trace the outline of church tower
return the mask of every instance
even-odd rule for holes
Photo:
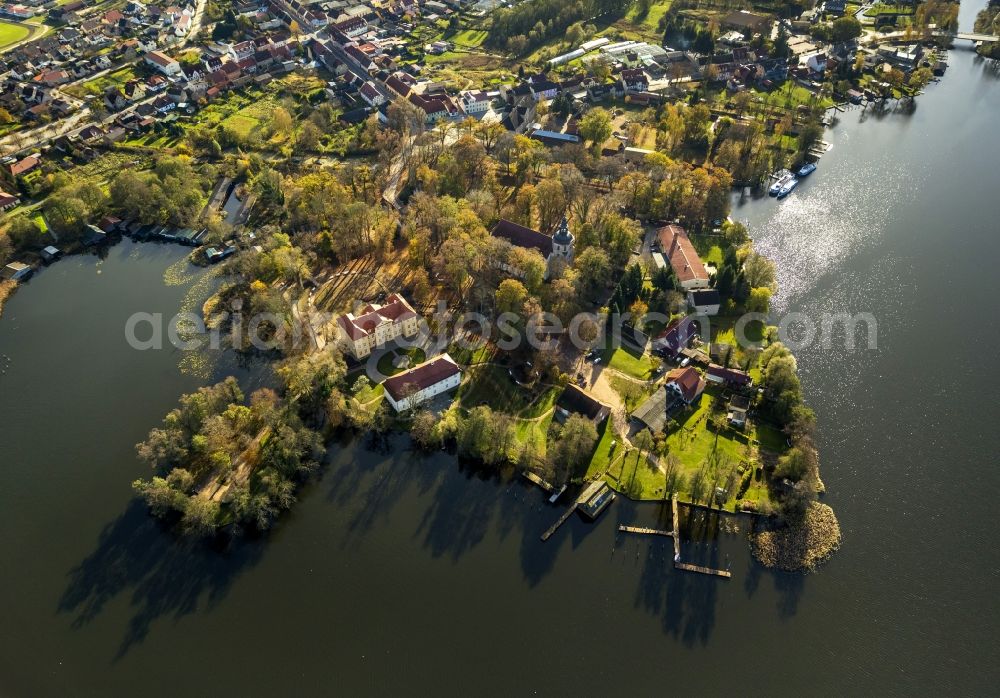
[[[553,248],[553,256],[557,256],[570,260],[573,256],[573,247],[574,237],[570,231],[568,225],[568,221],[565,214],[552,238]]]

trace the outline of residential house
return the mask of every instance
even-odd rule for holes
[[[654,350],[669,357],[673,358],[689,347],[692,341],[699,333],[699,327],[693,316],[685,316],[685,317],[671,321],[661,333],[654,338],[652,345]]]
[[[397,412],[405,411],[459,386],[461,379],[461,369],[447,353],[388,378],[383,383],[386,399]]]
[[[470,115],[482,113],[488,111],[493,100],[494,96],[498,96],[498,93],[492,93],[481,90],[470,90],[461,93],[459,99],[462,108],[465,113]]]
[[[17,206],[20,202],[19,197],[13,194],[10,194],[0,189],[0,211],[5,211]]]
[[[620,79],[621,89],[623,93],[645,92],[649,87],[649,79],[643,70],[638,67],[633,69],[623,69],[620,74]]]
[[[384,305],[369,303],[360,310],[358,315],[347,313],[337,317],[338,341],[354,358],[359,359],[369,356],[372,350],[400,337],[410,337],[417,333],[419,317],[406,300],[399,294],[391,294]]]
[[[726,29],[734,30],[741,33],[746,37],[750,37],[756,34],[762,34],[769,35],[772,22],[772,18],[756,14],[744,10],[740,10],[729,13],[721,21],[721,26]]]
[[[689,367],[682,369],[674,369],[668,373],[665,384],[659,388],[633,412],[632,418],[652,432],[663,431],[672,412],[685,406],[696,403],[704,389],[705,383],[696,369]]]
[[[611,408],[575,385],[569,383],[557,401],[555,418],[560,422],[564,421],[572,413],[582,415],[596,424],[602,423],[611,413]]]
[[[732,387],[742,388],[752,385],[752,379],[748,373],[741,370],[729,368],[717,364],[711,363],[706,372],[706,379],[714,383],[723,384]]]
[[[713,289],[693,289],[688,291],[687,298],[688,305],[696,315],[697,314],[713,316],[718,314],[720,306],[720,296],[717,290]]]
[[[362,99],[372,107],[378,107],[386,102],[384,95],[378,90],[374,83],[370,81],[366,81],[359,90]]]

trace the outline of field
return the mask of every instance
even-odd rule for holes
[[[909,5],[901,5],[882,3],[876,3],[865,11],[864,15],[868,17],[890,16],[897,15],[910,15],[914,14],[914,7]]]
[[[28,37],[30,31],[28,28],[18,25],[0,21],[0,49],[20,41]]]
[[[642,40],[647,40],[658,43],[662,37],[662,33],[659,29],[659,22],[672,4],[672,0],[653,0],[644,15],[639,14],[639,3],[635,3],[627,13],[624,19],[618,21],[613,26],[629,39]]]

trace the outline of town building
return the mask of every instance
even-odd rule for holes
[[[709,277],[704,265],[699,257],[684,228],[677,225],[667,225],[658,231],[659,242],[664,255],[670,263],[676,277],[682,288],[686,290],[698,288],[709,288]]]
[[[383,383],[386,399],[397,412],[405,411],[459,386],[461,379],[461,370],[449,354],[444,354],[386,379]]]
[[[357,315],[347,313],[338,317],[336,322],[338,333],[337,342],[356,359],[368,357],[374,349],[400,337],[412,337],[417,333],[419,317],[407,301],[399,294],[391,294],[384,305],[370,303],[364,306]]]
[[[145,62],[156,70],[167,76],[174,76],[178,75],[182,72],[179,62],[171,58],[161,51],[152,51],[145,55]]]
[[[17,206],[20,202],[20,199],[16,195],[10,194],[0,189],[0,211],[5,211]]]

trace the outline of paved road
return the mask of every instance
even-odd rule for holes
[[[88,126],[100,123],[106,124],[114,121],[114,115],[101,121],[87,118],[91,113],[89,108],[83,106],[80,110],[63,119],[33,129],[14,132],[0,139],[0,155],[13,155],[34,150],[60,137],[75,135]],[[189,33],[169,45],[179,48],[186,46],[201,27],[207,0],[198,0]],[[138,62],[138,58],[133,61],[126,62],[67,84],[72,85],[87,81]],[[158,96],[154,95],[134,103],[117,114],[131,113],[139,105],[151,102]],[[78,105],[80,101],[57,90],[58,94]]]

